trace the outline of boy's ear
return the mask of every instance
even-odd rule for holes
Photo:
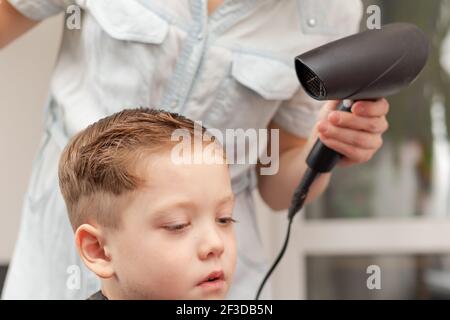
[[[97,227],[90,224],[82,224],[77,229],[75,233],[75,239],[77,248],[80,256],[87,267],[99,277],[104,279],[111,278],[114,274],[113,265],[108,251],[104,244],[104,235],[99,227]]]

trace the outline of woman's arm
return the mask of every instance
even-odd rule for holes
[[[0,0],[0,49],[4,47],[20,36],[33,27],[39,23],[24,16],[20,13],[5,0]]]
[[[318,136],[324,144],[345,156],[339,163],[340,167],[363,163],[369,161],[375,153],[382,145],[382,134],[389,128],[385,117],[389,109],[389,104],[384,98],[374,102],[366,101],[360,101],[354,104],[351,113],[340,111],[334,111],[337,105],[336,101],[327,102],[323,107],[319,115],[319,120],[314,127],[308,140],[295,136],[279,127],[273,122],[269,125],[269,129],[279,129],[279,169],[276,175],[258,175],[258,189],[264,201],[274,210],[282,210],[288,208],[293,193],[306,169],[306,158]],[[329,182],[331,172],[318,177],[311,187],[306,202],[311,202],[325,190]]]
[[[271,122],[268,129],[279,129],[279,161],[278,165],[279,169],[275,175],[258,175],[258,188],[262,198],[268,206],[274,210],[282,210],[288,208],[291,200],[292,194],[300,181],[306,169],[306,158],[308,153],[311,149],[317,135],[312,134],[308,140],[293,135],[280,127],[276,123]],[[327,173],[319,176],[315,181],[311,187],[306,200],[306,204],[314,199],[324,191],[328,184],[331,174]],[[260,163],[257,167],[258,172],[261,166]],[[318,130],[315,125],[314,131]],[[276,159],[272,154],[271,158]],[[268,146],[272,145],[269,142]]]

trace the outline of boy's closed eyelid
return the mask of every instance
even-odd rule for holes
[[[184,226],[192,224],[190,219],[186,217],[181,218],[165,218],[163,217],[157,220],[153,220],[151,223],[154,229],[162,229],[171,230],[176,229],[180,226]]]
[[[228,217],[224,217],[218,218],[219,222],[221,220],[228,223],[236,223],[239,221],[230,216],[226,216]]]
[[[176,224],[163,226],[163,228],[168,230],[171,231],[179,232],[184,230],[190,226],[192,224],[188,223],[179,223],[181,224]]]

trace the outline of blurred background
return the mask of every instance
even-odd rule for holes
[[[391,107],[388,117],[390,128],[384,137],[384,146],[369,163],[347,169],[336,168],[329,189],[313,204],[308,206],[296,220],[287,255],[273,276],[272,291],[276,299],[450,299],[450,149],[448,139],[450,92],[450,0],[375,0],[364,1],[364,9],[373,4],[380,6],[382,24],[399,21],[415,23],[428,34],[432,42],[431,58],[420,77],[410,88],[389,99]],[[0,120],[0,145],[3,151],[0,162],[0,293],[5,272],[11,258],[19,226],[21,205],[42,131],[42,110],[58,48],[63,17],[59,16],[47,20],[0,53],[0,93],[2,116]],[[285,215],[270,212],[255,192],[258,209],[262,237],[270,257],[275,257],[281,247],[287,220]],[[369,288],[372,266],[378,267],[380,288]],[[366,29],[367,12],[362,19],[361,29]]]

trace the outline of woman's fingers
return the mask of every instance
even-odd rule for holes
[[[374,117],[369,117],[359,116],[348,112],[342,111],[333,111],[328,115],[327,120],[331,123],[324,122],[324,125],[328,125],[331,124],[335,126],[357,130],[363,130],[367,132],[374,133],[381,133],[385,132],[388,128],[388,122],[384,116]]]
[[[352,113],[359,116],[366,117],[381,117],[386,115],[389,111],[389,105],[388,101],[384,98],[373,101],[358,101],[353,104],[352,109]]]
[[[346,161],[350,163],[363,163],[369,161],[372,157],[374,153],[374,149],[365,149],[357,147],[353,145],[347,144],[341,141],[326,137],[319,133],[320,140],[328,147],[336,151],[346,157]]]
[[[382,144],[382,140],[381,135],[377,134],[368,133],[368,132],[338,127],[333,125],[329,123],[325,124],[320,123],[318,128],[321,135],[319,136],[329,139],[333,139],[352,146],[368,150],[380,148]]]
[[[320,120],[314,130],[322,142],[327,146],[345,156],[340,162],[340,165],[349,165],[357,163],[363,163],[369,161],[373,156],[381,147],[383,143],[382,135],[388,128],[388,124],[386,117],[389,110],[389,104],[385,98],[374,101],[358,101],[352,107],[352,112],[336,111],[337,101],[329,101],[321,111]]]

